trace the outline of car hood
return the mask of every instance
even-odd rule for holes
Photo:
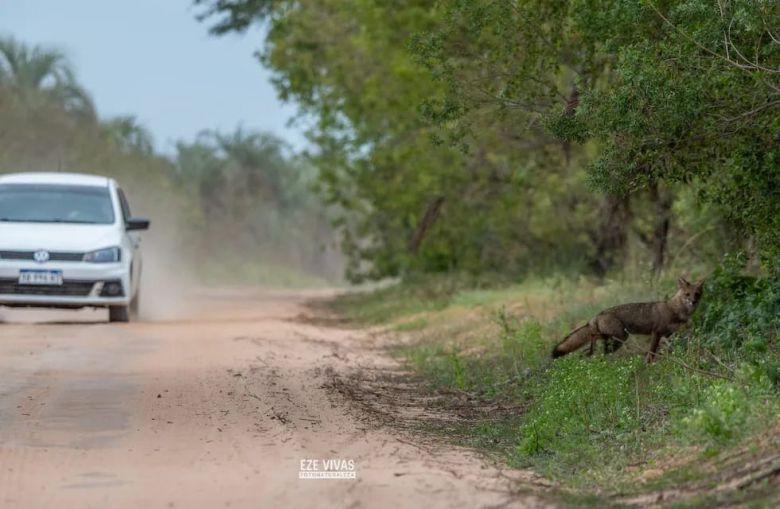
[[[116,225],[54,224],[32,223],[0,223],[0,250],[36,250],[86,252],[101,248],[119,245],[121,240],[121,233]]]

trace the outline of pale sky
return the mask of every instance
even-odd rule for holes
[[[280,103],[269,80],[270,75],[252,55],[263,39],[257,31],[243,36],[210,37],[206,25],[195,20],[196,9],[189,0],[0,0],[0,34],[13,36],[27,43],[55,46],[65,51],[73,63],[80,83],[91,92],[102,117],[131,114],[154,133],[158,149],[169,153],[176,139],[192,139],[202,129],[232,130],[239,125],[249,128],[272,131],[298,148],[306,145],[300,127],[286,128],[287,121],[295,114],[295,107]]]

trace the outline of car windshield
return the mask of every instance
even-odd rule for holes
[[[112,224],[115,218],[112,202],[108,187],[73,185],[35,184],[0,184],[0,222],[68,223],[85,224]]]

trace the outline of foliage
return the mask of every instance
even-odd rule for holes
[[[722,384],[709,386],[703,396],[703,402],[683,422],[689,426],[693,433],[700,433],[719,444],[728,443],[741,433],[751,412],[748,396],[741,388],[728,384]]]
[[[77,83],[70,62],[63,53],[55,49],[27,45],[9,37],[1,37],[0,42],[0,85],[15,95],[21,100],[34,105],[42,102],[58,105],[82,116],[95,117],[94,105],[87,91]]]
[[[703,201],[717,204],[722,214],[747,237],[753,235],[770,269],[778,258],[777,215],[771,212],[779,207],[777,149],[780,139],[778,116],[780,85],[780,42],[775,31],[780,24],[780,7],[776,2],[693,0],[658,2],[631,1],[609,2],[468,1],[446,1],[442,24],[434,31],[418,36],[417,52],[434,73],[447,82],[449,92],[431,118],[449,132],[472,134],[471,145],[482,145],[481,133],[472,129],[486,109],[500,110],[517,125],[526,125],[523,137],[537,137],[542,129],[566,144],[575,143],[593,152],[585,159],[590,185],[602,191],[634,195],[663,181],[676,190],[695,184]]]
[[[295,101],[304,116],[314,120],[309,136],[315,148],[309,158],[318,172],[319,187],[329,201],[345,213],[337,222],[342,232],[343,248],[350,261],[348,274],[354,281],[400,276],[407,277],[420,272],[519,273],[533,269],[544,270],[560,265],[579,266],[589,241],[583,225],[596,214],[591,200],[580,191],[581,178],[568,179],[559,171],[545,171],[563,157],[547,143],[536,150],[521,153],[502,149],[503,144],[516,142],[509,133],[489,128],[485,145],[467,153],[456,147],[434,141],[437,130],[422,114],[432,105],[430,98],[444,97],[446,89],[406,47],[413,34],[432,29],[439,20],[439,11],[432,1],[406,0],[390,4],[373,0],[328,1],[268,2],[253,12],[268,23],[268,35],[261,60],[275,72],[275,83],[282,99]],[[238,15],[218,2],[203,2],[215,16],[222,14],[215,28],[219,32],[245,29],[256,17]],[[247,12],[252,9],[248,2],[230,2]],[[567,208],[565,216],[559,213],[560,204]]]
[[[760,277],[744,274],[742,268],[745,264],[744,255],[728,256],[707,280],[706,286],[707,298],[703,302],[693,324],[691,336],[702,336],[706,346],[732,350],[743,349],[755,351],[759,355],[765,353],[768,348],[776,346],[780,313],[780,281],[771,277]]]
[[[104,123],[104,127],[117,146],[122,150],[126,152],[135,152],[152,155],[155,150],[153,136],[149,130],[143,126],[139,124],[134,116],[121,116],[110,119]]]
[[[660,24],[651,37],[616,24],[603,36],[607,45],[617,47],[615,69],[617,78],[612,87],[588,90],[584,95],[578,116],[593,136],[604,144],[603,154],[593,162],[592,178],[600,186],[616,185],[629,190],[651,179],[664,179],[683,186],[696,178],[703,183],[702,198],[718,204],[725,215],[748,234],[754,234],[769,266],[774,265],[780,244],[776,214],[770,213],[780,205],[778,190],[779,103],[780,42],[772,31],[780,24],[780,7],[776,2],[687,0],[656,7],[651,3],[635,7],[641,25]]]
[[[260,60],[273,71],[281,99],[295,101],[314,123],[309,135],[315,149],[311,155],[322,192],[346,214],[339,221],[352,280],[448,271],[523,273],[561,268],[583,271],[590,265],[600,273],[642,256],[625,256],[626,245],[650,250],[654,271],[662,269],[666,251],[701,232],[727,226],[739,241],[751,240],[771,270],[778,241],[777,209],[778,75],[780,44],[774,29],[780,16],[776,1],[679,0],[655,3],[638,0],[614,2],[571,1],[407,0],[391,4],[375,1],[197,0],[203,19],[214,20],[213,32],[243,31],[259,22],[268,29]],[[701,203],[715,204],[718,212],[696,230],[684,230],[670,212],[676,197],[693,191]],[[587,189],[586,183],[607,194],[603,199]],[[715,239],[698,239],[706,250]]]

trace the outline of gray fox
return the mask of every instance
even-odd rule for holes
[[[572,352],[588,343],[591,345],[587,355],[593,354],[597,340],[601,338],[604,342],[604,354],[614,352],[624,344],[630,334],[651,335],[652,340],[646,359],[649,363],[655,360],[661,338],[668,337],[689,321],[702,296],[704,280],[691,284],[681,276],[678,280],[678,289],[674,296],[666,301],[624,304],[607,309],[599,313],[586,324],[572,331],[553,349],[552,357],[557,358]]]

